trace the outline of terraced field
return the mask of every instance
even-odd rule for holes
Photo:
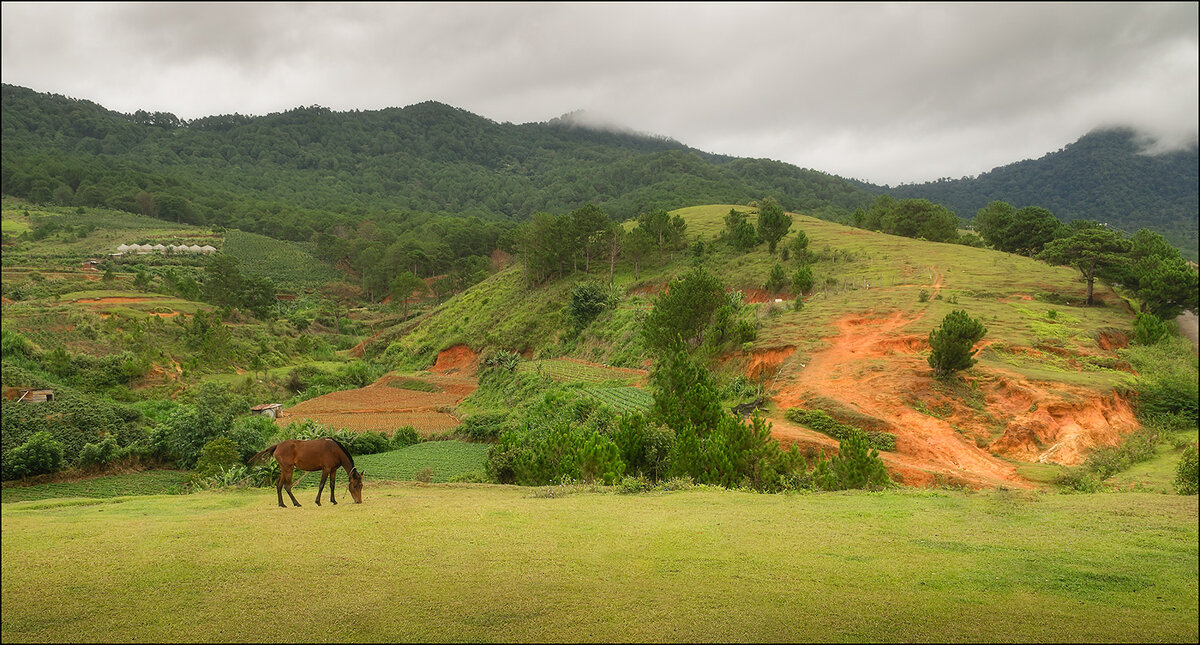
[[[335,392],[308,400],[286,409],[276,423],[282,425],[301,419],[310,419],[337,429],[391,432],[401,427],[412,426],[424,436],[439,434],[458,426],[461,421],[452,414],[453,407],[478,387],[474,376],[438,374],[412,374],[402,375],[392,373],[363,388]],[[429,384],[431,392],[413,388],[413,381]]]

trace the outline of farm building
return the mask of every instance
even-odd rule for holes
[[[52,389],[30,388],[32,389],[21,389],[19,398],[16,401],[32,403],[36,402],[53,401],[54,397],[54,393]]]
[[[282,408],[281,404],[275,403],[268,403],[264,404],[260,404],[252,407],[251,412],[258,415],[266,416],[272,419],[278,419],[282,414]]]

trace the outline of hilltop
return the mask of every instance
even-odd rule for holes
[[[886,191],[896,197],[920,197],[944,204],[965,219],[970,219],[991,201],[1004,201],[1018,206],[1035,205],[1047,208],[1064,221],[1083,219],[1103,222],[1129,233],[1144,228],[1159,232],[1180,249],[1186,259],[1197,261],[1197,229],[1200,216],[1200,159],[1196,147],[1157,154],[1145,153],[1144,144],[1132,129],[1117,128],[1094,131],[1063,147],[1040,158],[1015,162],[972,177],[892,187]]]

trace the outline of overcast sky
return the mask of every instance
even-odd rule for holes
[[[2,3],[2,82],[93,101],[116,111],[169,111],[184,119],[234,112],[259,115],[314,103],[337,110],[376,109],[438,100],[499,122],[541,122],[581,108],[598,120],[666,136],[701,150],[744,157],[763,157],[882,184],[960,177],[1051,152],[1104,124],[1136,126],[1163,150],[1196,143],[1200,68],[1197,4],[748,4],[519,4],[403,3],[332,4]]]

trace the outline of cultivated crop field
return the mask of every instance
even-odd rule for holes
[[[653,397],[650,393],[635,387],[585,387],[580,390],[583,394],[598,400],[618,412],[643,412],[649,409],[653,403]]]
[[[1142,493],[1063,495],[1002,491],[983,493],[919,491],[765,495],[703,488],[635,495],[489,485],[368,484],[363,503],[280,509],[267,490],[204,492],[192,495],[3,504],[2,627],[4,642],[194,641],[198,642],[395,641],[1151,641],[1197,641],[1197,498]]]
[[[622,382],[631,385],[644,380],[647,374],[646,370],[612,367],[575,359],[555,359],[520,362],[518,369],[523,372],[545,375],[556,381],[567,383],[597,383]]]

